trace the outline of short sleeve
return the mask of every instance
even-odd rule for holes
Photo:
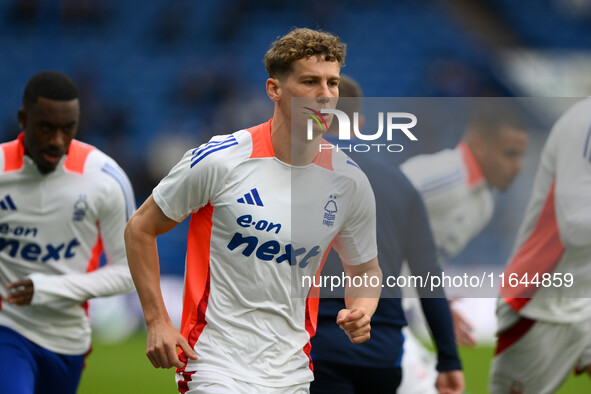
[[[376,210],[375,199],[373,191],[367,178],[364,173],[358,182],[350,207],[349,214],[342,229],[337,236],[334,246],[342,261],[349,265],[359,265],[368,262],[377,256],[376,225]]]
[[[188,215],[197,211],[210,202],[226,173],[224,165],[224,158],[228,152],[227,148],[239,144],[234,135],[215,136],[211,141],[185,153],[180,162],[175,165],[167,176],[163,178],[153,191],[154,200],[166,216],[175,221],[180,222]]]

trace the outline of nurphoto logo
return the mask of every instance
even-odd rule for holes
[[[382,149],[392,152],[400,152],[405,148],[400,144],[371,143],[373,144],[362,143],[342,144],[342,141],[360,140],[361,141],[375,141],[381,139],[385,129],[387,141],[392,141],[395,132],[402,132],[410,141],[418,141],[417,137],[409,130],[417,125],[417,118],[414,114],[406,112],[378,112],[378,129],[373,133],[364,133],[360,131],[359,121],[360,117],[358,112],[353,112],[353,122],[350,121],[349,115],[342,111],[337,109],[321,109],[318,111],[308,107],[303,107],[309,112],[303,112],[311,118],[307,120],[307,139],[312,141],[314,123],[316,123],[324,133],[328,130],[327,122],[322,115],[333,114],[338,122],[338,135],[339,145],[325,144],[320,144],[320,151],[333,149],[346,151],[367,152],[371,150],[378,150]]]

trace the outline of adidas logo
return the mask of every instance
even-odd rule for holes
[[[17,210],[17,208],[9,195],[7,195],[1,200],[0,201],[0,209],[4,211],[10,210],[15,211]]]
[[[237,200],[238,203],[247,204],[251,205],[264,206],[259,194],[256,188],[254,188],[248,193],[247,193],[242,197],[238,199]]]

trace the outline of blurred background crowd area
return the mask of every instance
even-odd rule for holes
[[[0,0],[0,82],[4,99],[0,109],[0,141],[12,140],[19,132],[16,117],[25,83],[34,73],[46,69],[57,69],[68,73],[80,86],[82,115],[78,138],[100,148],[117,160],[131,178],[139,205],[185,151],[206,141],[214,134],[229,133],[267,120],[272,115],[272,105],[263,88],[267,77],[262,60],[272,41],[296,25],[324,29],[340,36],[349,48],[344,72],[360,82],[366,97],[452,97],[587,96],[591,90],[591,0],[320,0],[262,0],[258,1],[238,0],[196,1],[192,0]],[[533,132],[526,167],[509,194],[499,197],[499,214],[476,241],[458,258],[458,264],[505,264],[529,191],[539,152],[548,130]],[[159,240],[163,274],[184,274],[185,223]],[[430,152],[456,146],[462,130],[456,134],[432,133],[412,153]],[[407,158],[399,154],[394,161]]]

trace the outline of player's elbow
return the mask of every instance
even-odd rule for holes
[[[125,244],[128,245],[131,241],[131,240],[133,236],[134,216],[133,214],[127,223],[124,230],[124,236]]]
[[[124,232],[124,239],[127,248],[137,239],[137,234],[141,233],[141,218],[139,218],[136,211],[136,213],[132,215],[125,227]]]
[[[376,258],[367,264],[362,275],[373,279],[375,285],[373,287],[381,288],[382,278],[383,276],[381,268]]]

